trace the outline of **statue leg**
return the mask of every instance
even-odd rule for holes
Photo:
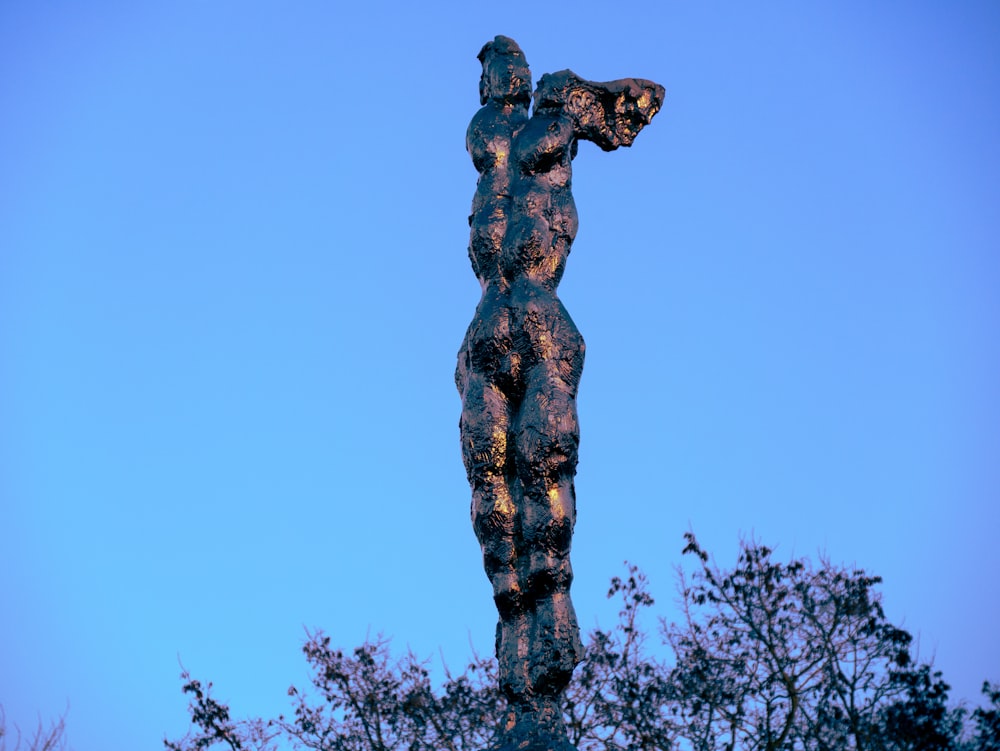
[[[529,379],[529,386],[519,414],[516,430],[517,466],[525,500],[523,526],[526,558],[521,569],[526,578],[525,587],[536,597],[542,597],[551,592],[568,589],[572,578],[569,566],[569,553],[576,512],[573,480],[578,458],[579,432],[575,400],[569,386],[546,363],[537,367]]]
[[[501,648],[497,653],[501,663],[501,684],[508,696],[521,704],[519,711],[544,725],[561,724],[561,696],[583,652],[576,617],[569,595],[572,576],[569,554],[575,515],[575,498],[573,486],[579,437],[575,400],[576,383],[566,381],[559,373],[568,371],[555,360],[538,364],[526,374],[527,387],[514,427],[518,476],[522,489],[520,531],[517,537],[517,569],[524,600],[524,613],[502,625]]]
[[[501,615],[513,607],[519,598],[518,580],[515,568],[516,557],[515,544],[518,522],[517,498],[513,497],[508,480],[508,439],[510,427],[510,405],[503,393],[482,374],[466,373],[463,395],[463,407],[460,423],[463,458],[472,490],[471,514],[473,527],[482,549],[484,568],[493,585],[494,597]]]

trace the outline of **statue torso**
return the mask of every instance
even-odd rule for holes
[[[506,293],[513,287],[532,285],[554,295],[577,227],[577,216],[571,193],[571,162],[576,146],[572,123],[559,113],[534,116],[529,119],[525,110],[488,103],[474,117],[467,132],[467,148],[480,175],[470,217],[470,259],[487,295],[493,286],[496,292]]]

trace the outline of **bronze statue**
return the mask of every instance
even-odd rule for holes
[[[508,721],[497,749],[571,749],[562,724],[562,696],[583,649],[569,592],[572,576],[569,553],[576,512],[574,486],[579,440],[576,399],[584,358],[584,340],[555,292],[578,227],[571,187],[571,165],[580,139],[592,141],[606,151],[629,145],[660,108],[665,91],[657,84],[637,78],[595,84],[567,70],[541,77],[530,117],[531,75],[524,54],[513,40],[499,35],[481,50],[480,108],[467,131],[467,148],[480,175],[472,206],[469,256],[484,293],[459,352],[456,380],[463,404],[460,426],[463,457],[472,491],[472,519],[499,614],[496,651],[500,669],[500,686],[509,703]]]

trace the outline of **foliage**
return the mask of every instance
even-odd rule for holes
[[[883,748],[889,751],[934,751],[958,748],[964,712],[960,709],[952,710],[947,706],[948,686],[941,678],[941,672],[932,672],[930,666],[922,665],[915,669],[894,674],[892,683],[903,690],[899,699],[883,709],[875,724],[873,736],[883,739]]]
[[[985,681],[982,688],[982,693],[989,703],[985,706],[976,708],[972,713],[972,718],[975,725],[975,751],[1000,751],[1000,684],[993,684]]]
[[[847,750],[869,751],[1000,751],[1000,686],[986,683],[983,690],[991,705],[971,711],[948,706],[948,686],[929,664],[918,664],[911,655],[912,635],[886,621],[878,588],[882,579],[822,560],[816,568],[806,559],[777,562],[770,547],[744,541],[734,569],[719,569],[690,533],[684,550],[696,563],[691,574],[679,569],[681,623],[661,623],[662,636],[675,658],[669,665],[651,656],[639,615],[654,604],[645,575],[631,565],[625,578],[613,578],[607,596],[621,599],[618,622],[610,632],[597,629],[589,634],[583,660],[567,690],[564,718],[570,740],[581,751],[664,751],[675,748],[709,751]],[[292,748],[322,751],[469,751],[487,748],[506,717],[494,661],[475,655],[459,676],[446,671],[442,686],[433,687],[426,664],[411,654],[395,659],[382,637],[347,652],[332,647],[326,634],[309,634],[303,650],[311,672],[310,690],[289,689],[294,711],[288,719],[232,721],[227,706],[212,699],[207,688],[183,672],[183,691],[190,696],[191,733],[179,741],[163,741],[168,751],[198,751],[218,745],[231,751],[274,751],[280,739]]]

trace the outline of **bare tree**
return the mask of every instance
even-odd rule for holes
[[[6,728],[6,716],[3,706],[0,704],[0,751],[45,751],[64,751],[67,747],[65,737],[65,713],[57,719],[52,721],[46,726],[40,718],[33,734],[28,738],[23,737],[19,728],[15,724],[13,735],[13,747],[8,747],[11,733]]]
[[[654,604],[645,575],[637,567],[626,564],[629,572],[625,579],[613,577],[607,597],[620,597],[622,605],[617,626],[611,631],[596,629],[589,634],[582,662],[567,691],[566,722],[570,740],[581,751],[616,751],[630,749],[645,751],[665,751],[673,747],[676,731],[668,715],[672,691],[665,666],[648,654],[646,647],[646,636],[638,621],[641,610]]]
[[[791,747],[823,749],[879,748],[880,712],[906,691],[903,676],[911,674],[910,634],[887,622],[876,587],[882,580],[863,571],[840,568],[823,559],[816,569],[806,560],[777,563],[766,545],[743,542],[735,569],[723,570],[714,564],[690,532],[683,552],[698,559],[692,576],[679,569],[683,623],[664,625],[664,635],[677,656],[673,675],[678,697],[677,709],[686,737],[696,749],[740,749],[770,751]]]
[[[595,629],[588,636],[583,660],[567,690],[564,718],[570,741],[580,751],[665,751],[676,748],[714,751],[998,751],[1000,688],[988,683],[983,690],[992,706],[971,712],[948,704],[948,687],[937,671],[912,659],[912,635],[888,622],[881,603],[880,578],[821,559],[816,567],[804,558],[780,563],[768,546],[744,542],[734,569],[719,568],[690,533],[683,552],[693,557],[693,572],[679,571],[681,623],[661,623],[663,639],[673,652],[673,665],[652,657],[640,615],[654,604],[645,576],[632,565],[624,578],[613,578],[607,595],[622,602],[617,624],[610,630]],[[474,656],[460,675],[446,670],[442,685],[433,686],[426,663],[410,653],[395,659],[386,640],[379,637],[352,650],[338,650],[322,632],[309,633],[303,651],[310,667],[311,687],[288,689],[294,709],[288,718],[232,720],[228,706],[211,698],[210,688],[182,673],[193,728],[183,740],[164,742],[168,751],[199,751],[217,746],[230,751],[276,751],[279,747],[320,751],[476,751],[490,747],[507,715],[494,660]]]

